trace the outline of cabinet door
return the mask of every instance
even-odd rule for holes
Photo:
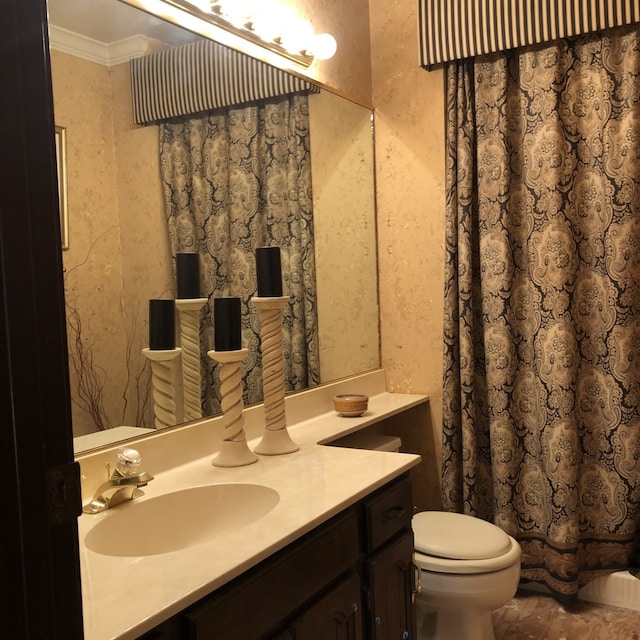
[[[179,615],[187,632],[187,640],[251,640],[274,636],[274,630],[279,630],[300,610],[356,565],[358,558],[358,528],[355,510],[348,510],[262,563],[255,568]]]
[[[399,640],[416,638],[415,619],[412,597],[413,585],[413,533],[408,530],[365,561],[364,567],[367,597],[367,637],[373,640]]]
[[[291,637],[296,640],[362,640],[363,636],[362,626],[361,587],[358,575],[353,574],[341,582],[327,594],[315,603],[300,617],[292,623],[290,627]]]

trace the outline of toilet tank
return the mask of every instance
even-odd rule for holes
[[[361,431],[355,432],[331,442],[330,445],[334,446],[350,448],[374,450],[394,452],[399,452],[401,445],[401,439],[395,436],[373,433],[369,433],[365,430]]]

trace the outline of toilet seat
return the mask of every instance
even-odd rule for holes
[[[446,512],[429,511],[416,514],[411,521],[414,534],[415,548],[414,560],[424,570],[445,573],[470,574],[496,571],[510,566],[519,561],[521,553],[520,546],[500,528],[490,523],[468,515]]]

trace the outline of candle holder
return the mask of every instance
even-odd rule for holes
[[[180,331],[180,343],[183,351],[182,364],[184,414],[185,421],[194,420],[202,418],[200,345],[200,316],[201,310],[207,302],[207,298],[184,298],[174,300],[179,313]]]
[[[161,350],[145,348],[141,352],[151,362],[154,411],[154,421],[156,429],[162,429],[177,424],[175,413],[176,408],[174,398],[175,392],[173,382],[175,360],[181,351],[180,348]]]
[[[218,455],[213,458],[212,465],[222,467],[235,467],[247,465],[256,462],[258,458],[248,447],[244,430],[243,402],[242,397],[242,376],[239,363],[248,355],[248,349],[225,351],[208,351],[208,356],[222,365],[220,371],[223,420],[225,433]]]
[[[252,297],[252,303],[257,307],[260,321],[260,331],[262,351],[262,363],[263,391],[265,415],[265,432],[260,442],[253,451],[261,455],[278,455],[292,453],[299,449],[299,445],[294,442],[289,435],[286,426],[284,375],[282,323],[282,312],[289,299],[288,295],[279,297]]]

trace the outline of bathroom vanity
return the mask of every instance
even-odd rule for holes
[[[415,572],[412,564],[413,540],[410,526],[414,503],[409,474],[420,462],[419,455],[343,448],[327,444],[359,429],[370,428],[428,402],[425,396],[393,394],[379,391],[380,375],[375,381],[364,376],[354,388],[370,396],[369,410],[360,418],[341,418],[332,409],[332,394],[344,391],[339,385],[311,391],[307,397],[295,399],[299,406],[287,405],[289,432],[301,449],[289,455],[260,456],[258,462],[242,467],[221,469],[210,464],[220,435],[217,418],[136,441],[144,469],[156,477],[144,488],[145,496],[101,514],[79,517],[85,640],[121,639],[219,639],[408,638],[415,637],[412,607]],[[171,496],[193,496],[194,514],[176,515],[180,509],[168,506],[166,516],[153,514],[153,530],[127,519],[144,508]],[[103,450],[80,458],[85,503],[103,476],[105,462],[113,462],[115,451]],[[232,502],[211,498],[207,491],[214,485],[225,491],[246,487],[248,499]],[[245,428],[251,447],[262,426],[259,406],[254,427],[253,408],[246,410]],[[121,535],[95,536],[106,520],[117,515],[122,521]],[[141,546],[124,544],[128,539],[149,541]],[[159,554],[157,546],[166,536],[169,545]],[[259,487],[256,500],[249,495]]]
[[[352,506],[211,595],[204,598],[142,636],[145,640],[165,640],[219,638],[233,639],[270,638],[281,640],[325,638],[362,639],[415,638],[412,610],[412,594],[415,582],[412,560],[413,538],[410,528],[412,505],[409,478],[404,475]]]

